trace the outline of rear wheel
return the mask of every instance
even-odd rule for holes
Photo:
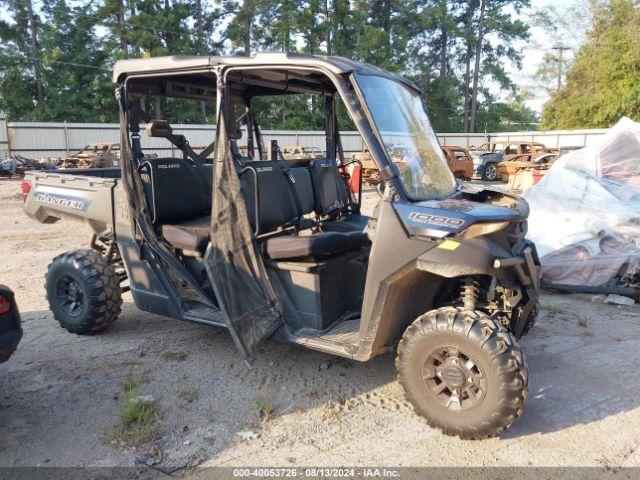
[[[55,257],[49,266],[46,276],[46,289],[50,307],[56,319],[62,327],[73,333],[80,334],[91,334],[105,330],[115,321],[121,310],[121,291],[117,274],[104,257],[94,250],[79,250],[65,253]]]
[[[526,360],[515,338],[501,325],[482,313],[451,307],[444,307],[429,312],[418,318],[407,328],[399,344],[396,362],[399,383],[403,386],[407,398],[417,413],[425,418],[430,426],[438,428],[448,435],[456,435],[464,439],[480,439],[498,435],[512,424],[521,414],[528,398],[529,378]]]

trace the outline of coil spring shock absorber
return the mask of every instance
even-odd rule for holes
[[[461,297],[464,308],[468,310],[472,311],[476,310],[478,294],[479,290],[479,284],[476,280],[471,277],[466,277],[462,283],[461,293]]]

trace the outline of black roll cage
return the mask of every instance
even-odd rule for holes
[[[130,88],[136,80],[163,77],[176,77],[213,74],[217,77],[216,116],[228,122],[231,118],[227,111],[221,112],[225,107],[220,100],[231,96],[222,95],[222,88],[229,89],[229,84],[225,81],[232,72],[262,69],[271,70],[289,70],[293,68],[288,65],[271,65],[267,64],[251,66],[219,66],[207,68],[187,69],[165,72],[145,73],[128,75],[118,84],[117,93],[121,110],[127,121],[123,122],[126,129],[123,139],[131,148],[136,169],[134,176],[140,173],[138,169],[143,163],[142,150],[140,143],[139,122],[135,122],[137,114],[131,115],[133,109],[129,108],[129,92],[141,94],[168,96],[172,96],[157,90],[147,90],[138,87]],[[357,105],[360,99],[355,83],[345,75],[337,75],[325,68],[294,67],[294,69],[312,71],[322,74],[331,81],[335,89],[342,99],[354,123],[381,170],[388,170],[391,163],[380,141],[366,110]],[[141,213],[148,218],[148,207],[143,195],[138,194],[138,203],[144,203],[144,207],[132,205],[135,212],[132,226],[140,233],[133,235],[140,240],[141,247],[145,247],[157,257],[150,259],[155,270],[168,286],[171,282],[160,266],[161,261],[170,266],[208,306],[218,308],[216,302],[204,291],[199,283],[156,237],[154,233],[138,215]],[[334,122],[327,121],[327,156],[335,159],[339,155],[343,158],[342,148],[339,141],[334,141],[337,125],[334,118]],[[174,95],[178,97],[198,99],[213,99],[212,95],[206,95],[207,91],[203,86],[203,95]],[[257,142],[261,157],[266,155],[258,127]],[[402,192],[402,188],[395,187],[392,192]],[[179,297],[175,296],[175,304],[180,305]],[[255,129],[256,124],[251,115],[251,123]],[[313,92],[327,95],[329,91]],[[387,179],[393,183],[395,177],[391,176]],[[350,89],[356,92],[355,96],[350,94]],[[293,91],[285,88],[285,94]],[[362,199],[359,195],[358,206]]]

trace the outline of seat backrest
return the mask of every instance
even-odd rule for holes
[[[180,158],[157,158],[144,161],[141,175],[148,203],[152,211],[152,221],[156,224],[180,223],[210,212],[212,199],[211,178],[207,179],[206,174],[207,170],[204,165],[198,166],[192,165]],[[211,176],[210,169],[208,175]]]
[[[205,185],[211,196],[212,192],[213,176],[213,164],[202,164],[195,167],[202,179]]]
[[[291,168],[287,171],[292,180],[292,184],[298,199],[298,205],[295,206],[300,209],[299,216],[308,214],[314,211],[314,199],[313,188],[309,169],[304,166]]]
[[[249,218],[253,226],[257,224],[259,233],[269,232],[293,222],[299,215],[291,185],[282,170],[274,161],[253,161],[244,163],[240,175]],[[257,179],[257,186],[258,198],[255,197]],[[257,221],[256,218],[256,206],[258,210]]]
[[[327,215],[341,210],[345,210],[348,204],[348,194],[345,183],[339,175],[335,166],[331,164],[330,159],[316,159],[311,162],[309,169],[313,186],[314,198],[314,211],[320,215]]]

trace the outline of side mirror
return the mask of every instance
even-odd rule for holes
[[[168,121],[164,120],[152,120],[147,124],[146,129],[147,135],[150,137],[166,138],[172,135],[172,128]]]

